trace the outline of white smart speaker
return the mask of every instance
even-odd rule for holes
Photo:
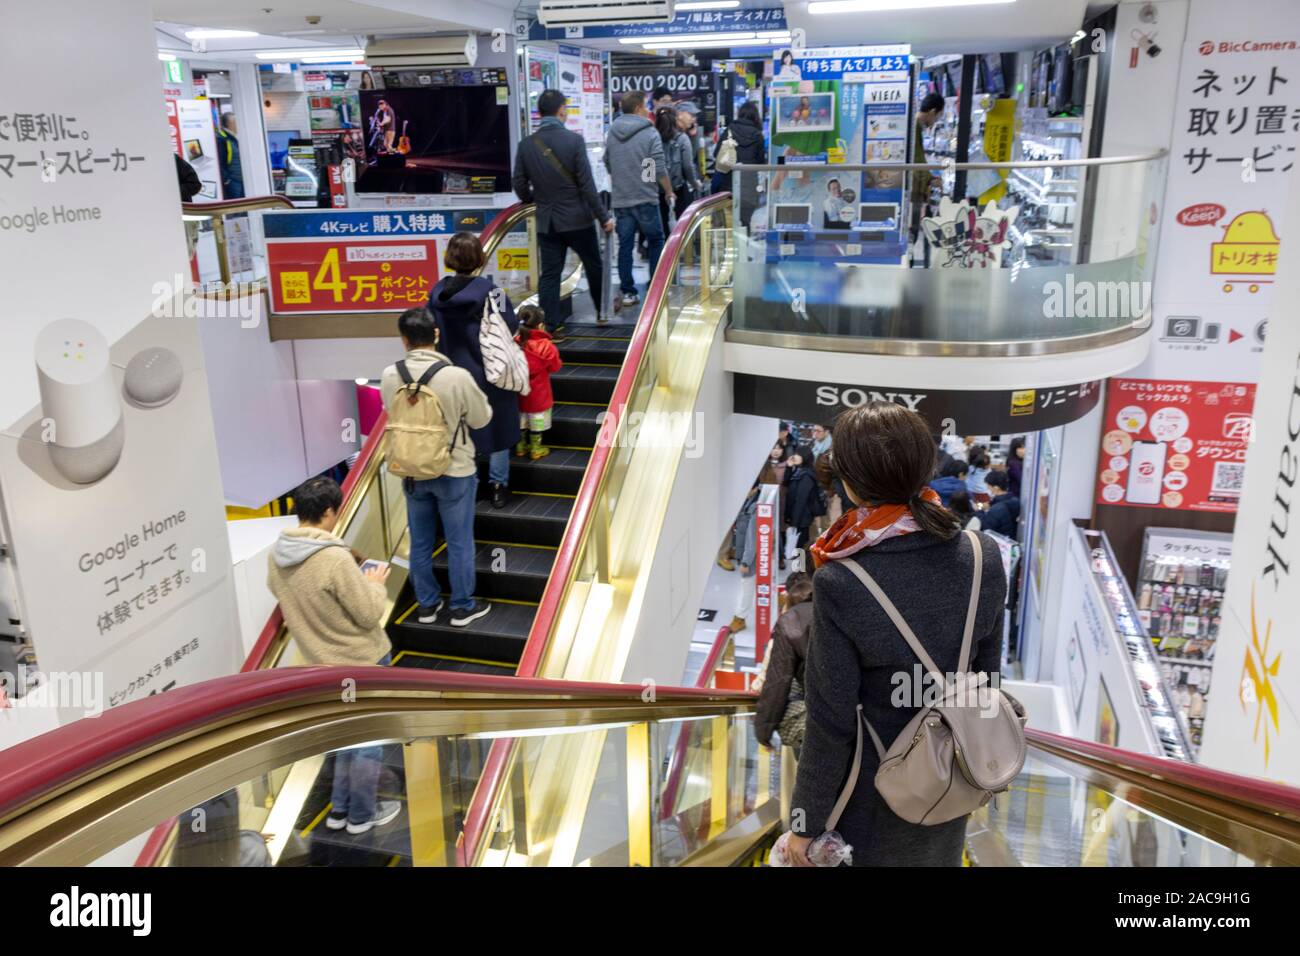
[[[63,476],[74,483],[87,484],[100,480],[112,471],[121,456],[124,440],[123,406],[115,380],[108,343],[97,329],[82,320],[62,319],[47,325],[36,339],[36,360],[43,417],[53,425],[47,445],[54,465]]]

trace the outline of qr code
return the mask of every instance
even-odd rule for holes
[[[1215,463],[1211,491],[1212,495],[1239,497],[1241,493],[1245,470],[1243,463],[1221,461]]]

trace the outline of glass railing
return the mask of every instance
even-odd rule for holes
[[[956,206],[947,198],[923,211],[909,202],[907,184],[911,175],[927,175],[931,167],[918,164],[791,164],[736,167],[732,189],[737,196],[735,294],[729,340],[743,343],[907,355],[995,355],[1040,354],[1102,347],[1143,335],[1150,325],[1150,291],[1167,160],[1164,150],[1143,156],[1029,162],[952,164],[947,168],[1005,178],[996,207],[974,200]]]
[[[492,764],[493,745],[508,741],[513,749],[511,799],[495,819],[477,866],[656,866],[737,860],[770,844],[779,820],[772,756],[760,751],[753,734],[754,697],[683,688],[662,688],[655,703],[645,702],[640,686],[580,685],[370,668],[348,671],[357,689],[349,701],[337,693],[340,669],[313,668],[224,678],[110,712],[102,719],[60,729],[35,745],[57,760],[83,731],[106,744],[98,753],[130,751],[132,759],[81,762],[70,782],[11,774],[28,744],[0,756],[0,864],[81,865],[118,858],[147,838],[153,866],[455,866],[468,864],[460,836],[479,781]],[[335,780],[344,775],[353,782],[370,779],[379,809],[396,815],[365,834],[330,825]],[[585,794],[563,784],[586,772],[556,759],[597,753],[598,765]],[[687,786],[669,788],[664,769],[680,749],[691,767]],[[180,707],[195,724],[159,733],[144,730]]]
[[[260,222],[262,213],[268,210],[294,209],[293,203],[281,196],[274,195],[216,202],[182,203],[182,214],[190,256],[194,260],[200,289],[211,289],[219,283],[228,290],[233,283],[254,286],[265,281],[267,273],[265,246]]]

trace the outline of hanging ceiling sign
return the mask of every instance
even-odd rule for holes
[[[645,37],[649,38],[706,33],[730,34],[758,31],[768,32],[789,31],[783,7],[760,9],[745,9],[683,12],[679,14],[671,21],[609,24],[548,28],[535,21],[530,28],[529,40],[566,40],[604,38]]]

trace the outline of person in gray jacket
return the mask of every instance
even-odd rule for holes
[[[598,324],[607,321],[602,310],[603,264],[593,220],[607,233],[613,232],[614,220],[605,210],[596,190],[583,137],[565,128],[566,97],[559,90],[546,89],[538,98],[537,107],[541,120],[537,131],[519,143],[512,184],[520,201],[536,203],[537,237],[540,256],[539,304],[553,328],[561,325],[561,282],[566,251],[572,249],[582,261]]]
[[[604,162],[611,176],[611,206],[616,218],[619,245],[618,265],[623,305],[635,305],[640,301],[633,273],[633,253],[636,231],[640,230],[647,240],[649,272],[652,278],[664,245],[665,237],[658,206],[659,188],[669,197],[674,196],[661,137],[650,117],[643,92],[628,92],[620,101],[621,114],[613,120],[606,142]]]

